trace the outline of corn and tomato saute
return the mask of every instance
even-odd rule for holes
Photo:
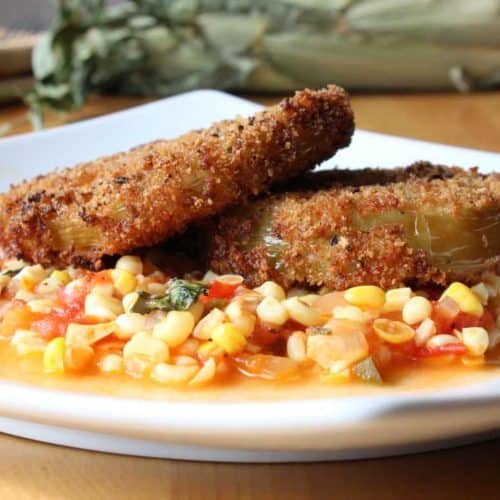
[[[11,343],[18,356],[38,356],[44,372],[51,374],[125,373],[136,378],[148,378],[159,383],[189,387],[223,382],[236,372],[252,377],[274,380],[294,380],[309,370],[325,383],[343,383],[353,379],[381,384],[391,367],[404,365],[417,367],[427,362],[454,363],[475,367],[486,364],[500,342],[500,277],[492,274],[471,288],[457,281],[442,291],[404,288],[385,290],[375,286],[359,286],[343,291],[312,293],[297,289],[286,292],[276,283],[269,281],[254,289],[246,288],[242,276],[206,274],[202,280],[172,278],[137,256],[122,256],[113,269],[97,272],[74,269],[49,269],[16,261],[4,261],[0,278],[0,340]]]

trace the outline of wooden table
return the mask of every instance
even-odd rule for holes
[[[264,500],[324,498],[347,499],[448,499],[458,500],[499,497],[500,481],[497,462],[500,455],[500,439],[450,450],[394,458],[319,464],[245,465],[185,462],[116,456],[63,448],[0,435],[0,500],[75,499],[95,500],[130,499],[255,499]],[[353,100],[359,127],[367,129],[465,146],[500,151],[500,92],[479,95],[465,96],[447,94],[378,96],[355,96]],[[139,103],[133,99],[108,98],[94,100],[80,113],[63,118],[51,118],[50,125],[96,115]],[[0,110],[0,124],[22,115],[26,111],[18,105]],[[260,102],[274,102],[276,98],[254,98]],[[12,132],[26,131],[22,124],[13,128]]]

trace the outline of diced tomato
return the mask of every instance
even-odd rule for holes
[[[255,327],[253,332],[249,340],[253,343],[261,347],[270,347],[276,343],[283,338],[281,331],[277,331],[259,322],[258,322]]]
[[[435,324],[437,329],[437,333],[451,333],[453,328],[453,323],[454,321],[460,313],[460,309],[457,303],[453,300],[447,297],[441,301],[434,302],[431,317]]]
[[[214,281],[211,285],[208,291],[208,295],[200,295],[200,302],[206,303],[214,299],[230,299],[234,297],[235,291],[238,285],[229,284],[217,281]]]
[[[462,330],[463,328],[480,326],[481,322],[481,318],[477,317],[477,316],[462,312],[460,312],[453,322],[453,327],[458,330]]]
[[[463,344],[458,343],[454,344],[449,344],[438,347],[431,348],[423,346],[417,348],[414,352],[415,358],[424,358],[438,356],[448,354],[452,354],[461,355],[466,353],[467,349]]]
[[[49,340],[56,337],[60,337],[65,335],[68,324],[70,320],[67,316],[54,314],[47,314],[44,318],[37,320],[32,323],[31,328],[39,333],[41,337]]]
[[[495,328],[496,324],[495,318],[494,316],[489,310],[485,309],[483,315],[480,319],[480,321],[479,325],[486,329],[486,330],[491,331]]]

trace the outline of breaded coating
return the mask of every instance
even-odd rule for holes
[[[411,283],[443,285],[453,280],[474,282],[487,270],[498,270],[500,265],[500,174],[480,175],[475,169],[465,170],[420,163],[405,169],[320,172],[316,182],[313,174],[308,174],[303,182],[304,189],[317,188],[319,183],[330,187],[319,191],[285,192],[247,204],[235,213],[219,216],[205,233],[209,267],[218,273],[238,273],[245,277],[249,285],[255,286],[267,280],[274,280],[286,287],[294,285],[324,286],[339,290],[362,284],[373,284],[388,288]],[[300,184],[300,177],[290,189],[296,189]]]
[[[204,130],[192,131],[174,140],[161,140],[124,152],[49,174],[21,184],[0,196],[0,246],[6,254],[41,264],[64,265],[71,264],[97,269],[102,266],[102,258],[107,255],[123,254],[142,246],[150,246],[184,230],[189,223],[218,213],[228,207],[245,201],[249,196],[265,192],[274,183],[281,182],[313,167],[349,144],[354,127],[353,116],[348,96],[344,90],[333,85],[321,90],[303,90],[277,105],[248,118],[238,118],[217,123]]]

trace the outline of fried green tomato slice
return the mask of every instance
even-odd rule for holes
[[[8,255],[47,265],[75,265],[98,269],[104,256],[127,253],[138,247],[150,246],[184,230],[189,223],[219,213],[228,207],[244,201],[250,196],[264,192],[276,182],[281,182],[313,167],[349,144],[354,125],[349,99],[344,90],[333,85],[321,90],[303,90],[254,116],[219,122],[203,130],[192,131],[174,140],[161,140],[124,152],[49,174],[21,184],[0,196],[0,248]]]
[[[302,179],[303,192],[284,192],[247,204],[234,213],[218,217],[206,234],[205,242],[208,249],[208,264],[215,271],[221,273],[238,273],[246,277],[248,284],[255,286],[267,280],[273,280],[287,287],[294,285],[322,286],[341,290],[355,285],[374,284],[386,288],[402,285],[409,282],[444,284],[455,279],[472,282],[480,278],[484,271],[498,271],[500,258],[500,174],[481,175],[475,170],[441,167],[420,163],[406,169],[320,172],[316,181],[312,173]],[[289,189],[296,190],[302,181],[298,180]],[[309,192],[310,187],[317,188],[319,183],[324,189]]]

